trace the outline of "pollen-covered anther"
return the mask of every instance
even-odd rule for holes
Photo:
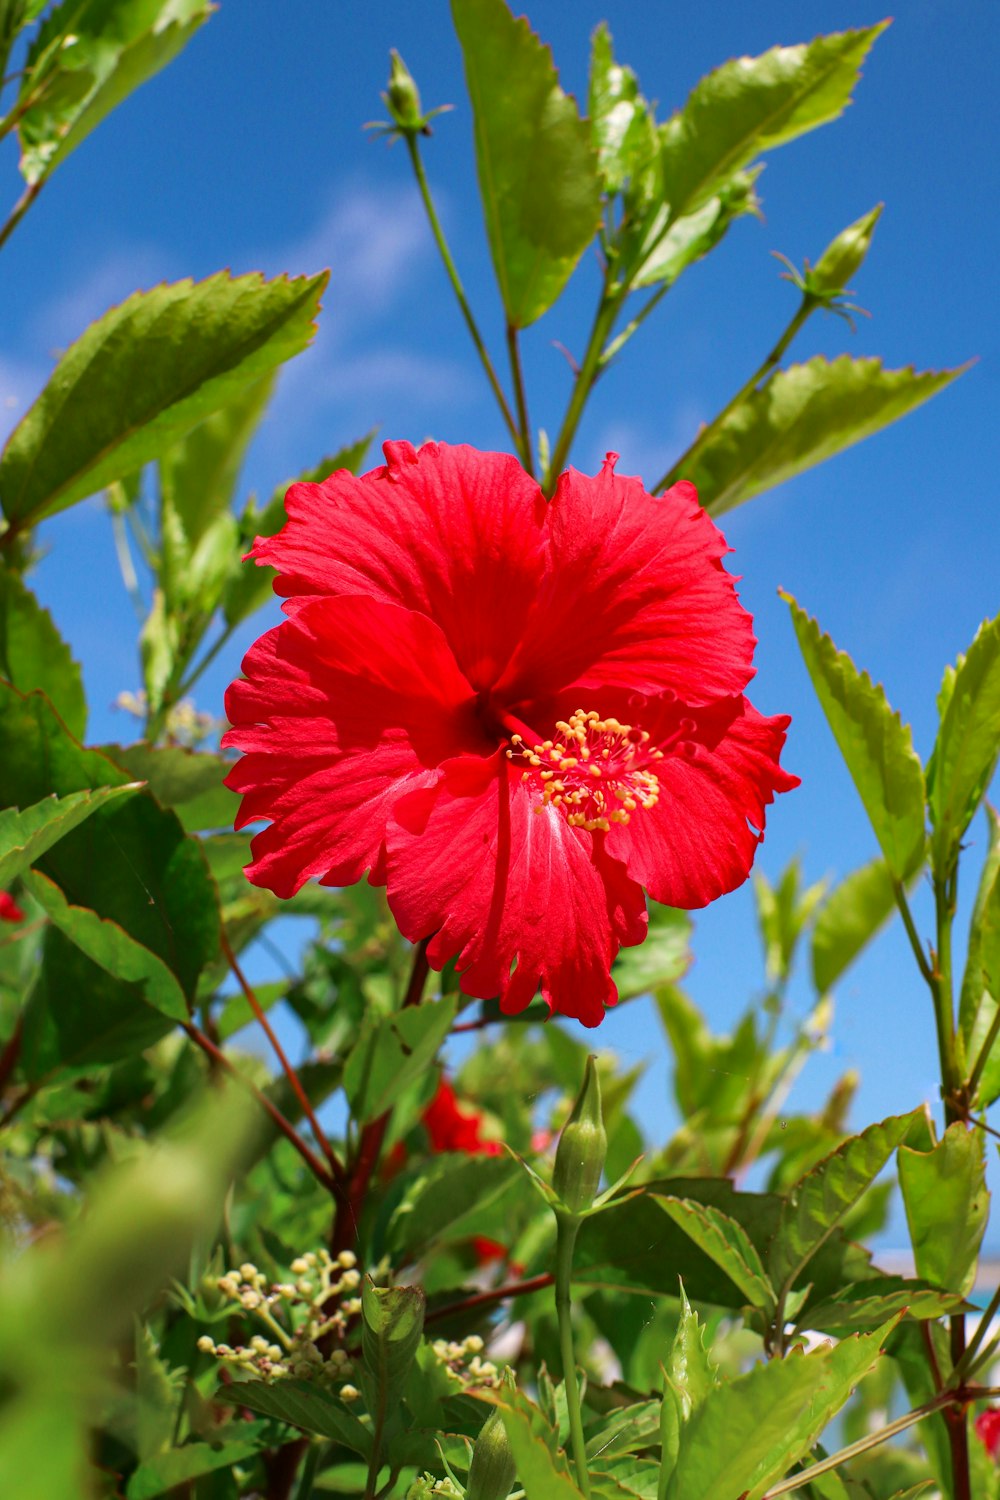
[[[537,812],[549,806],[561,809],[570,825],[590,831],[608,831],[614,823],[627,823],[635,809],[655,807],[660,792],[659,781],[652,766],[664,757],[661,749],[649,747],[649,733],[612,718],[603,718],[595,711],[576,710],[567,720],[556,723],[557,738],[530,747],[515,735],[508,756],[518,756],[526,765],[521,780],[535,782],[542,797]]]

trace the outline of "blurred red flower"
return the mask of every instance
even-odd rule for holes
[[[0,891],[0,920],[12,923],[17,923],[24,920],[25,914],[9,893]]]
[[[502,1154],[502,1145],[497,1141],[482,1135],[483,1116],[473,1108],[460,1106],[456,1095],[450,1084],[442,1076],[434,1097],[423,1113],[422,1119],[428,1133],[431,1150],[435,1152],[456,1152],[474,1154],[497,1155]]]
[[[1000,1408],[987,1408],[978,1414],[975,1420],[975,1431],[991,1457],[996,1458],[1000,1449]]]
[[[777,764],[788,718],[761,716],[742,694],[753,673],[753,625],[720,561],[728,547],[686,482],[653,499],[638,480],[616,476],[612,454],[594,479],[568,470],[549,503],[513,457],[438,444],[387,443],[385,465],[358,479],[341,470],[321,484],[293,484],[286,499],[289,520],[277,537],[257,539],[251,556],[275,568],[288,619],[253,645],[225,701],[232,727],[222,742],[245,753],[226,780],[244,799],[236,827],[269,818],[252,843],[251,881],[287,898],[314,876],[324,884],[383,883],[401,932],[413,942],[429,938],[428,958],[437,969],[454,957],[463,992],[520,1012],[539,989],[551,1008],[596,1026],[618,995],[609,971],[620,946],[640,943],[648,927],[643,886],[656,901],[687,908],[703,906],[746,879],[773,795],[798,783]]]

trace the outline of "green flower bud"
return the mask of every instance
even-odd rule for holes
[[[494,1410],[487,1419],[474,1445],[465,1500],[506,1500],[516,1477],[516,1466],[500,1410]]]
[[[556,1151],[553,1176],[553,1187],[565,1207],[572,1213],[583,1213],[591,1207],[597,1194],[606,1157],[608,1144],[602,1116],[600,1081],[595,1064],[595,1059],[592,1055],[588,1057],[583,1083],[569,1119],[563,1129]]]
[[[809,271],[808,282],[810,290],[822,295],[830,295],[845,290],[867,255],[874,230],[884,206],[879,203],[873,210],[843,230],[827,248],[814,268]]]
[[[420,95],[416,84],[399,53],[391,49],[391,69],[387,89],[382,97],[396,127],[404,133],[425,131],[426,121],[422,111]]]

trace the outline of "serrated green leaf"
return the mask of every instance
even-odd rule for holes
[[[62,797],[52,795],[21,811],[9,807],[0,812],[0,888],[4,888],[29,867],[65,835],[96,811],[110,802],[133,793],[138,789],[134,784],[78,792]]]
[[[147,782],[151,793],[161,806],[175,811],[188,832],[233,828],[240,798],[222,784],[233,763],[218,754],[176,746],[154,746],[142,741],[129,745],[106,745],[102,747],[104,753],[136,779]],[[235,856],[234,868],[242,869],[249,859],[245,841],[241,841]]]
[[[449,997],[402,1010],[386,1017],[365,1016],[357,1042],[346,1061],[343,1085],[353,1114],[360,1124],[376,1118],[390,1108],[397,1095],[430,1066],[453,1023],[457,1008],[457,997]]]
[[[308,1382],[296,1379],[283,1379],[273,1383],[247,1381],[220,1388],[214,1398],[236,1406],[244,1406],[260,1415],[278,1419],[309,1433],[334,1440],[367,1459],[372,1453],[372,1433],[333,1393]]]
[[[968,1069],[970,1074],[986,1044],[1000,1001],[1000,815],[987,803],[985,810],[988,828],[988,846],[970,922],[967,955],[961,990],[959,1011],[961,1036]],[[994,1044],[980,1074],[977,1098],[982,1107],[988,1106],[1000,1093],[1000,1046]]]
[[[590,1483],[592,1500],[657,1500],[660,1464],[655,1460],[628,1455],[624,1455],[607,1460],[600,1458],[590,1466]]]
[[[708,254],[722,239],[736,218],[761,212],[754,187],[761,169],[737,173],[714,195],[694,211],[673,221],[668,206],[662,206],[648,218],[635,238],[639,244],[632,254],[637,267],[629,279],[632,287],[672,285],[686,269]]]
[[[221,272],[197,284],[187,280],[136,293],[90,326],[62,357],[45,389],[12,433],[0,457],[0,504],[13,529],[37,522],[125,476],[168,450],[182,435],[309,343],[327,275],[267,281],[257,273],[235,278]]]
[[[24,111],[17,122],[22,151],[20,169],[29,185],[44,181],[52,172],[118,104],[177,55],[215,8],[208,0],[81,0],[64,0],[49,15],[29,51],[17,103]]]
[[[157,1456],[170,1446],[176,1427],[177,1409],[183,1396],[186,1376],[186,1370],[173,1368],[161,1358],[159,1346],[149,1326],[137,1319],[135,1330],[136,1451],[141,1463]]]
[[[212,413],[162,456],[158,465],[161,504],[176,515],[189,542],[196,543],[213,520],[228,509],[234,497],[238,478],[249,444],[257,429],[272,394],[276,376],[273,370],[239,391],[232,400]]]
[[[704,1332],[697,1314],[691,1306],[682,1282],[681,1287],[681,1313],[666,1365],[662,1367],[663,1393],[660,1415],[661,1462],[663,1475],[669,1474],[676,1464],[680,1446],[681,1432],[697,1409],[719,1383],[718,1370],[704,1344]]]
[[[520,1175],[519,1164],[508,1156],[473,1156],[447,1153],[431,1159],[422,1174],[409,1188],[393,1212],[386,1231],[387,1246],[395,1264],[410,1262],[419,1258],[431,1244],[443,1237],[454,1238],[477,1232],[475,1227],[482,1214]]]
[[[413,1286],[376,1287],[369,1275],[362,1282],[362,1364],[361,1381],[370,1413],[380,1427],[400,1394],[421,1342],[424,1321],[425,1297],[421,1288]]]
[[[990,1196],[985,1183],[985,1138],[981,1132],[958,1121],[946,1130],[941,1140],[927,1153],[902,1146],[899,1153],[899,1175],[917,1274],[937,1287],[965,1296],[970,1292],[975,1279],[977,1259],[987,1222]]]
[[[757,1251],[740,1224],[712,1206],[676,1197],[656,1197],[657,1201],[674,1222],[725,1272],[752,1305],[764,1310],[773,1309],[775,1294]]]
[[[659,1431],[660,1399],[650,1399],[615,1408],[595,1425],[588,1423],[586,1449],[589,1458],[607,1458],[646,1449],[654,1443]]]
[[[928,802],[932,826],[931,847],[935,869],[944,878],[957,858],[960,842],[991,781],[1000,753],[1000,616],[981,626],[966,655],[958,662],[928,769]]]
[[[736,1496],[759,1500],[771,1485],[804,1456],[848,1397],[856,1384],[879,1360],[883,1340],[898,1320],[894,1319],[873,1334],[852,1336],[839,1344],[754,1367],[749,1373],[711,1391],[681,1432],[677,1463],[666,1490],[666,1500],[732,1500]]]
[[[811,1258],[869,1188],[919,1117],[920,1110],[907,1115],[890,1118],[872,1125],[858,1135],[850,1138],[801,1178],[788,1194],[768,1259],[768,1268],[773,1284],[779,1288],[791,1288]]]
[[[555,1435],[551,1433],[542,1413],[519,1392],[505,1393],[499,1408],[516,1462],[518,1479],[523,1488],[526,1500],[582,1500],[581,1493],[570,1477],[565,1457],[555,1446]]]
[[[647,903],[649,923],[646,937],[641,944],[621,950],[614,966],[614,978],[621,1000],[657,989],[682,977],[694,960],[690,949],[691,919],[686,912],[663,906],[651,900]]]
[[[367,434],[303,472],[296,479],[287,481],[277,487],[266,506],[260,511],[250,502],[240,519],[240,532],[244,551],[248,550],[257,536],[273,536],[286,522],[285,497],[291,483],[320,483],[336,471],[345,469],[355,475],[360,473],[377,431],[374,427]],[[275,569],[246,562],[232,576],[224,589],[221,602],[226,625],[233,626],[274,598],[273,587]]]
[[[581,120],[574,100],[562,91],[550,52],[533,33],[526,18],[514,19],[504,0],[451,0],[453,18],[462,48],[468,89],[472,104],[478,176],[492,258],[509,325],[523,329],[542,315],[559,297],[582,254],[596,234],[600,221],[600,175],[586,120]]]
[[[863,803],[893,878],[904,883],[922,864],[926,840],[924,814],[924,778],[920,761],[913,749],[911,731],[888,705],[884,690],[858,669],[786,593],[800,649],[818,698]]]
[[[848,104],[867,52],[887,22],[867,28],[819,37],[807,44],[775,48],[755,58],[744,57],[727,62],[699,81],[683,108],[661,128],[663,191],[674,219],[693,211],[715,193],[719,185],[761,152],[780,145],[836,118]]]
[[[918,1279],[885,1276],[858,1283],[849,1283],[833,1296],[810,1306],[802,1322],[811,1329],[841,1336],[847,1333],[870,1330],[879,1326],[895,1315],[905,1314],[917,1320],[937,1319],[962,1308],[963,1300],[960,1295],[943,1292]]]
[[[886,922],[895,906],[894,882],[884,859],[876,858],[852,873],[836,886],[821,908],[812,935],[812,967],[815,986],[820,994],[830,989],[849,965]]]
[[[0,675],[24,693],[38,688],[46,694],[72,734],[81,739],[86,731],[87,707],[80,668],[56,627],[49,611],[41,606],[17,574],[0,565]]]
[[[592,135],[606,192],[616,194],[637,168],[647,161],[657,149],[657,139],[649,108],[639,89],[638,81],[632,69],[617,63],[614,57],[611,34],[604,21],[595,28],[592,38],[589,91],[589,110]]]
[[[262,1449],[265,1440],[259,1433],[263,1424],[241,1424],[239,1428],[241,1435],[217,1446],[204,1442],[193,1442],[141,1462],[128,1481],[125,1492],[127,1500],[152,1500],[200,1477],[247,1461]],[[257,1429],[256,1435],[243,1437],[244,1427],[252,1425]]]
[[[831,361],[819,356],[777,372],[723,417],[707,427],[671,473],[695,483],[704,508],[714,517],[818,464],[889,425],[950,384],[963,370],[916,372],[910,369],[885,370],[878,358],[852,358],[844,354]]]
[[[764,942],[766,971],[771,983],[787,978],[791,970],[800,936],[825,892],[825,882],[819,882],[801,891],[801,862],[795,857],[786,867],[775,886],[761,872],[755,875],[753,885],[758,921]]]
[[[37,860],[39,898],[72,938],[76,932],[85,951],[98,961],[125,952],[111,928],[111,923],[151,956],[143,970],[130,946],[123,960],[129,982],[143,974],[151,1003],[162,1003],[175,1018],[186,1015],[185,1001],[194,1000],[201,971],[216,956],[219,945],[219,918],[216,894],[198,842],[185,836],[175,816],[159,807],[146,792],[108,801]],[[30,807],[53,793],[62,796],[93,789],[130,785],[131,777],[99,752],[81,748],[62,726],[48,702],[37,693],[26,697],[0,684],[0,763],[4,765],[3,798],[9,805]],[[91,916],[78,918],[77,907]]]

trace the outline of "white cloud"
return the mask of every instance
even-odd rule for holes
[[[81,279],[41,307],[32,322],[30,333],[33,341],[54,353],[64,349],[78,337],[89,324],[139,289],[147,289],[172,276],[168,255],[160,246],[135,244],[120,246],[107,255]]]
[[[0,353],[0,442],[4,441],[32,403],[43,383],[45,374],[41,367]]]

